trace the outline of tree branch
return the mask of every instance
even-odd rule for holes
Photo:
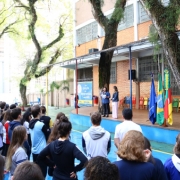
[[[58,32],[58,37],[56,38],[51,42],[47,45],[43,47],[42,48],[42,52],[51,47],[56,43],[59,42],[64,35],[62,25],[59,25],[59,32],[58,30],[59,34]]]
[[[3,35],[3,34],[7,33],[11,26],[12,26],[18,22],[16,20],[15,22],[11,23],[3,29],[3,30],[0,34],[0,39]]]
[[[105,29],[106,26],[109,20],[108,19],[104,14],[102,10],[102,0],[89,0],[91,4],[93,9],[92,14],[93,12],[94,17],[103,29]]]
[[[20,4],[21,5],[16,7],[22,7],[26,10],[29,11],[31,9],[23,3],[22,4],[21,0],[16,0],[14,1]]]
[[[49,65],[53,64],[54,63],[55,63],[58,58],[62,53],[62,50],[57,50],[54,55],[53,57],[52,55],[50,62],[49,60]],[[39,72],[35,74],[35,78],[36,78],[40,77],[44,75],[51,70],[53,66],[49,66],[49,67],[43,69]]]

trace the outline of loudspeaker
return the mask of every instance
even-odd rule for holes
[[[131,79],[134,80],[136,79],[136,70],[131,70]],[[130,70],[128,70],[128,80],[130,80]]]

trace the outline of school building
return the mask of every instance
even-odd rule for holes
[[[166,61],[163,56],[162,50],[160,50],[159,57],[159,62],[153,59],[154,52],[153,48],[153,44],[149,42],[148,37],[149,32],[152,27],[152,22],[141,4],[138,0],[128,0],[125,8],[124,17],[119,24],[117,31],[117,46],[114,52],[114,55],[112,59],[111,70],[110,86],[109,90],[112,95],[113,91],[113,85],[118,87],[120,99],[130,95],[130,81],[128,80],[129,60],[129,45],[131,46],[132,56],[132,68],[135,75],[131,76],[134,78],[132,85],[132,94],[136,99],[136,108],[139,108],[139,101],[140,97],[149,97],[150,93],[151,79],[151,73],[153,73],[155,82],[156,90],[157,92],[158,66],[163,77],[164,69],[169,69],[171,75],[171,71]],[[78,82],[88,81],[92,81],[93,95],[99,96],[98,75],[98,67],[100,54],[98,51],[102,50],[104,39],[104,31],[94,18],[91,9],[91,5],[89,1],[81,0],[76,0],[74,3],[74,54],[78,63]],[[110,17],[114,9],[115,0],[104,0],[103,12],[108,17]],[[61,67],[75,69],[76,67],[76,60],[72,59],[61,63]],[[171,87],[173,96],[180,96],[180,91],[177,87],[172,74],[171,77]],[[169,0],[162,0],[165,7],[168,4]]]

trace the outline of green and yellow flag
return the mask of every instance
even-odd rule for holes
[[[162,83],[162,77],[160,73],[158,75],[158,89],[157,104],[157,111],[156,122],[160,125],[162,125],[164,122],[164,95]]]
[[[170,87],[170,75],[168,70],[166,68],[164,71],[164,76],[165,80],[164,78],[165,82],[164,85],[166,92],[165,104],[164,111],[164,117],[168,122],[171,126],[173,124],[172,109],[173,111],[172,106],[172,95]]]

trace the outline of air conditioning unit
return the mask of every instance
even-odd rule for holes
[[[91,48],[93,49],[89,49],[89,54],[99,51],[97,48]]]

